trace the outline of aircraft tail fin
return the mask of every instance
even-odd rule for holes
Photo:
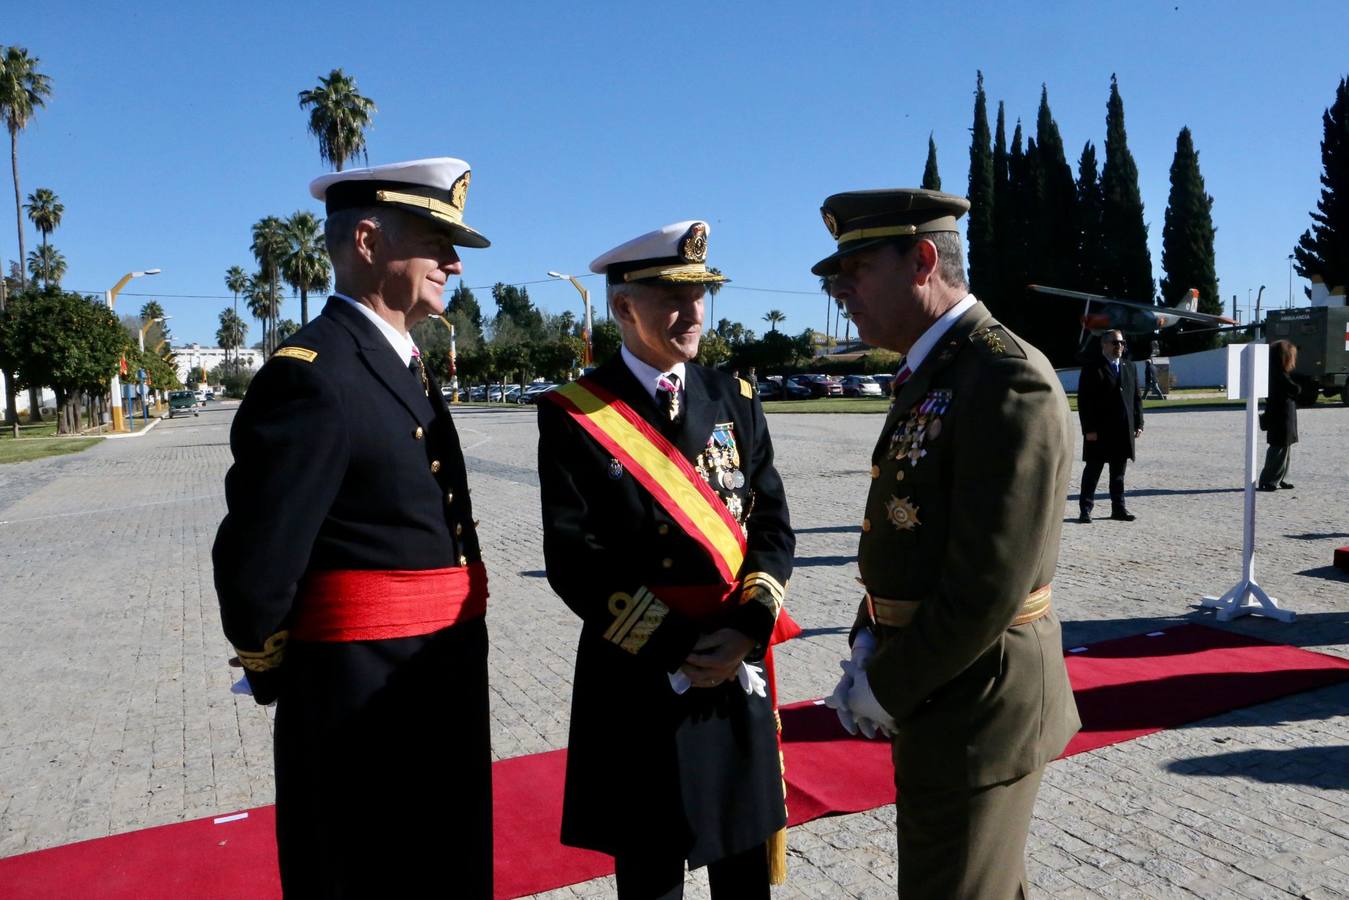
[[[1199,293],[1197,289],[1191,288],[1180,302],[1176,304],[1175,308],[1186,311],[1193,312],[1198,312],[1198,307]]]

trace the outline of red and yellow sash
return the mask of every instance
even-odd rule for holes
[[[703,546],[727,584],[736,582],[745,557],[747,544],[744,533],[723,502],[676,447],[622,400],[588,378],[584,378],[546,393],[545,397],[561,406],[582,428],[625,467],[687,534]]]

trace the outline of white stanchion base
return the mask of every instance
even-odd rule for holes
[[[1200,605],[1205,608],[1213,608],[1217,610],[1217,620],[1226,622],[1241,616],[1254,614],[1274,619],[1285,623],[1292,622],[1296,616],[1295,612],[1280,608],[1277,599],[1270,596],[1253,580],[1243,580],[1220,597],[1204,596]]]

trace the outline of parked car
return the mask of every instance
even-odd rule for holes
[[[197,403],[203,407],[206,403],[207,398],[205,389],[199,388],[193,392]]]
[[[467,399],[472,402],[482,402],[486,399],[487,389],[487,385],[474,385],[469,388],[467,392]]]
[[[801,374],[790,377],[795,383],[808,389],[812,397],[824,398],[834,396],[843,396],[842,386],[838,382],[827,376],[820,374]]]
[[[499,384],[493,384],[488,386],[486,393],[486,399],[490,402],[503,402],[503,385]],[[511,391],[518,393],[522,388],[518,385],[504,385],[504,392],[508,402],[511,398]]]
[[[179,414],[185,415],[190,411],[193,416],[198,416],[200,412],[196,409],[197,403],[197,397],[195,391],[185,390],[179,390],[169,392],[169,419],[175,418]]]
[[[847,375],[841,381],[841,387],[844,396],[853,397],[882,397],[881,387],[872,376],[864,375]]]
[[[554,383],[542,382],[536,382],[528,385],[518,398],[518,402],[522,404],[536,404],[541,396],[550,391],[555,389],[558,385]]]
[[[758,392],[761,400],[790,400],[805,399],[810,397],[809,389],[791,381],[784,381],[781,377],[771,376],[758,381]]]
[[[892,374],[878,374],[870,377],[878,384],[882,392],[882,396],[891,396],[891,386],[895,376]]]

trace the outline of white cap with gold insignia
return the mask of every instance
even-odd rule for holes
[[[673,283],[724,283],[730,280],[717,272],[710,271],[706,265],[708,237],[711,229],[705,221],[688,220],[667,225],[628,241],[600,256],[589,265],[592,272],[606,275],[610,284],[641,282],[647,281]]]
[[[415,160],[330,173],[314,179],[309,185],[311,196],[324,201],[328,214],[344,209],[387,206],[404,210],[430,220],[449,232],[455,245],[476,248],[490,247],[490,241],[462,220],[472,171],[468,163],[456,158],[441,157]]]

